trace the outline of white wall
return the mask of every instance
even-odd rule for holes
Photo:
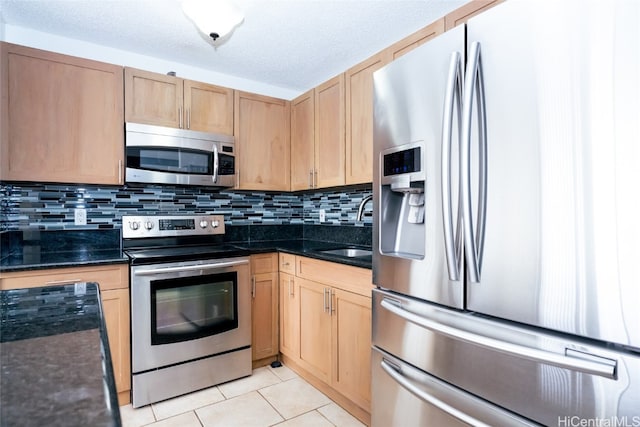
[[[67,38],[3,23],[0,15],[0,39],[7,42],[84,58],[166,74],[170,71],[175,71],[179,77],[200,81],[249,92],[290,100],[299,95],[298,91],[266,84],[225,74],[213,72],[203,69],[126,51],[111,48],[95,44]]]

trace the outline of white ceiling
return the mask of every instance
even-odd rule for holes
[[[9,27],[23,28],[147,56],[285,89],[292,93],[301,93],[332,77],[462,5],[468,0],[235,0],[236,5],[245,13],[244,22],[221,44],[214,46],[210,38],[200,34],[188,18],[183,15],[180,0],[0,0],[0,19]]]

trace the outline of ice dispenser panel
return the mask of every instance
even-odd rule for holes
[[[423,259],[425,252],[425,229],[424,225],[425,205],[425,174],[423,168],[424,162],[422,156],[424,151],[419,143],[414,143],[381,152],[381,194],[380,237],[380,252],[385,255],[414,259]]]

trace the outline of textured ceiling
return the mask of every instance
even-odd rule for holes
[[[245,20],[228,39],[214,46],[209,38],[202,35],[182,12],[180,0],[0,0],[0,18],[8,25],[25,28],[149,56],[287,89],[293,91],[302,92],[332,77],[462,5],[467,0],[428,0],[414,1],[390,0],[235,0],[236,5],[244,12]]]

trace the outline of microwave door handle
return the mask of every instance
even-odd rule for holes
[[[213,147],[214,158],[213,173],[213,182],[216,183],[218,178],[219,160],[218,149],[216,144],[214,144]]]

